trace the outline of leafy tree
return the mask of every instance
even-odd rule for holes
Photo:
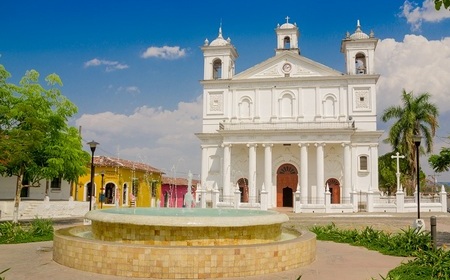
[[[82,150],[81,138],[75,128],[68,126],[67,120],[77,112],[77,107],[62,95],[59,88],[63,84],[57,74],[50,74],[45,80],[49,88],[45,88],[39,84],[39,73],[34,70],[27,71],[24,77],[20,80],[19,85],[6,83],[10,75],[2,65],[0,65],[0,146],[1,150],[0,159],[0,175],[17,176],[13,220],[17,223],[21,191],[24,186],[39,186],[39,182],[44,179],[51,179],[59,177],[65,180],[75,182],[80,175],[86,174],[86,167],[89,162],[89,154]],[[27,181],[27,185],[22,184]]]
[[[442,148],[439,154],[440,155],[434,155],[430,156],[429,161],[430,165],[432,166],[433,170],[437,172],[441,172],[448,171],[450,168],[450,148]]]
[[[392,119],[396,120],[389,130],[389,134],[386,141],[390,143],[393,149],[398,151],[406,157],[408,165],[407,174],[412,177],[413,185],[415,185],[416,163],[416,148],[413,139],[414,135],[420,134],[422,137],[421,149],[427,153],[432,151],[433,140],[438,124],[438,111],[437,106],[429,102],[430,97],[430,93],[423,93],[415,97],[412,92],[408,93],[403,89],[401,98],[403,106],[392,106],[384,110],[382,117],[382,121],[386,122]]]
[[[434,0],[435,5],[435,9],[438,10],[440,10],[443,5],[445,9],[446,9],[450,8],[450,0]]]

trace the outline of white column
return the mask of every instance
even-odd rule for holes
[[[351,152],[350,143],[343,143],[344,151],[344,175],[343,196],[343,203],[350,203],[350,193],[352,184],[351,177]]]
[[[231,154],[230,150],[231,144],[222,144],[223,150],[223,196],[222,200],[225,202],[231,202],[232,200],[232,195],[230,191],[231,169],[230,171]]]
[[[269,192],[270,194],[273,190],[272,189],[272,149],[273,144],[263,144],[264,150],[264,182],[265,190]]]
[[[202,145],[201,147],[202,149],[202,157],[201,176],[201,180],[202,188],[206,190],[207,190],[207,186],[206,181],[207,183],[208,169],[208,149],[207,147]]]
[[[246,144],[249,148],[249,172],[248,176],[249,192],[249,202],[251,203],[255,203],[256,201],[256,152],[256,148],[257,144]]]
[[[300,175],[300,181],[301,203],[303,204],[307,204],[308,202],[308,148],[309,144],[301,143],[299,144],[300,148]]]
[[[325,144],[323,143],[316,143],[317,151],[317,157],[316,161],[317,167],[316,165],[317,183],[317,195],[318,203],[324,203],[325,193],[324,171],[324,150],[323,148]]]
[[[377,161],[378,157],[378,149],[377,151],[378,146],[376,144],[374,145],[370,145],[369,148],[369,158],[368,165],[369,163],[368,169],[370,172],[370,182],[368,192],[378,191],[378,169]],[[374,190],[374,186],[377,189]]]

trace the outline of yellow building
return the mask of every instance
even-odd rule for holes
[[[161,181],[162,171],[159,170],[149,165],[122,159],[103,156],[94,156],[95,173],[94,180],[94,196],[92,197],[94,209],[113,207],[157,207],[161,195]],[[72,190],[72,195],[76,201],[90,201],[91,187],[90,188],[91,172],[89,167],[89,173],[79,178],[77,187]]]

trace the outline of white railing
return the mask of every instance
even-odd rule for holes
[[[322,129],[354,129],[354,126],[352,122],[272,122],[263,122],[259,123],[255,122],[241,122],[237,123],[231,122],[223,122],[219,124],[219,129],[222,130],[299,130]]]

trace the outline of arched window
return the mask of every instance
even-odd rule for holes
[[[215,59],[213,62],[213,79],[221,79],[222,77],[222,61],[219,59]]]
[[[355,57],[355,73],[358,74],[366,74],[366,68],[367,70],[366,63],[366,56],[362,53],[358,53]]]
[[[335,117],[336,115],[335,105],[336,101],[335,97],[332,95],[327,95],[323,101],[323,113],[325,117]]]
[[[283,48],[286,49],[290,49],[290,37],[286,36],[283,41]]]
[[[288,118],[293,117],[293,96],[289,93],[284,93],[279,101],[280,109],[280,117],[284,118]]]
[[[251,118],[252,114],[251,109],[251,100],[248,98],[243,98],[239,104],[239,117],[242,118]]]
[[[366,155],[363,155],[359,156],[359,166],[358,170],[362,172],[368,172],[368,156]]]

